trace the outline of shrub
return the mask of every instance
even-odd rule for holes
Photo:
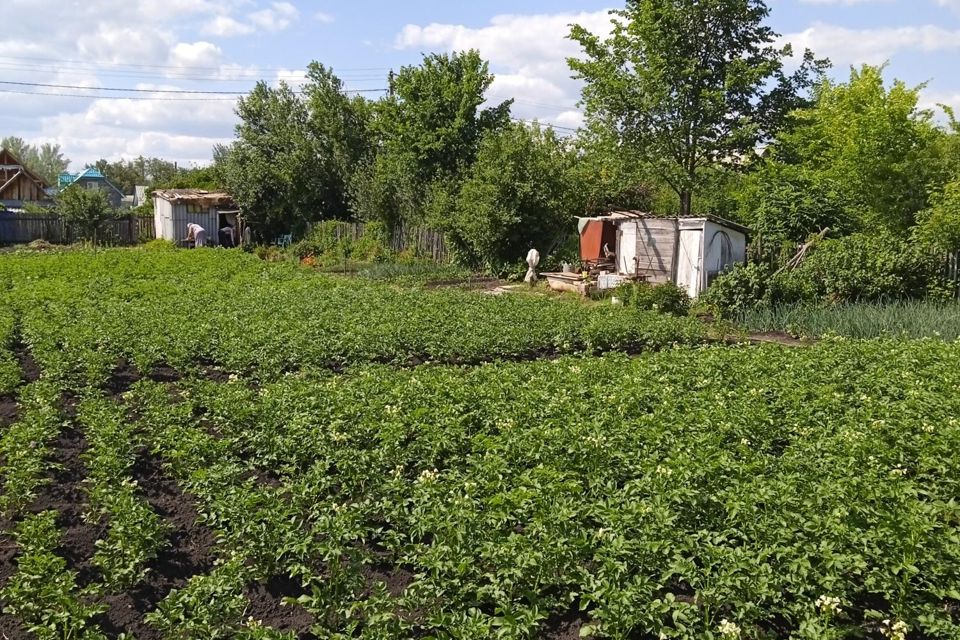
[[[751,309],[763,300],[767,293],[772,272],[771,268],[767,264],[753,263],[737,265],[729,271],[717,277],[701,297],[701,301],[716,309],[722,316],[729,317]]]
[[[769,265],[753,263],[739,266],[719,277],[704,294],[703,300],[727,317],[745,312],[757,306],[885,301],[943,297],[948,290],[943,284],[941,257],[910,241],[887,234],[854,234],[842,238],[825,240],[816,245],[797,269],[775,273]]]
[[[799,268],[797,276],[807,279],[805,286],[815,290],[820,299],[829,302],[894,300],[924,298],[929,288],[940,280],[941,258],[902,238],[886,234],[854,234],[843,238],[826,240],[818,245]]]
[[[673,283],[654,285],[647,283],[626,283],[617,288],[617,295],[623,300],[624,305],[641,310],[656,311],[677,316],[683,316],[688,314],[691,302],[689,297],[685,291]]]

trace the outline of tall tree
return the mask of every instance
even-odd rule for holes
[[[933,111],[918,108],[920,87],[909,87],[899,80],[886,87],[883,77],[884,67],[864,65],[861,69],[851,69],[849,83],[838,83],[825,79],[815,89],[816,101],[814,107],[793,113],[794,124],[771,148],[770,158],[775,161],[796,165],[840,186],[850,207],[850,216],[862,230],[868,231],[882,228],[895,232],[903,231],[913,225],[917,213],[927,207],[929,186],[944,184],[950,177],[949,147],[944,141],[948,134],[936,126]]]
[[[465,262],[494,269],[523,258],[529,243],[533,243],[545,253],[571,232],[570,222],[582,200],[568,174],[573,157],[551,129],[516,123],[501,130],[488,133],[481,142],[475,162],[467,171],[454,203],[453,211],[443,226]]]
[[[587,118],[615,132],[623,146],[637,155],[679,195],[681,215],[690,213],[702,168],[726,163],[736,163],[777,131],[790,111],[804,104],[801,94],[826,65],[807,51],[799,68],[792,74],[784,72],[784,60],[793,53],[790,47],[776,47],[777,34],[764,23],[770,12],[764,0],[628,0],[624,9],[613,11],[612,34],[606,40],[575,24],[570,36],[582,46],[586,58],[568,60],[576,77],[584,81],[583,97]]]
[[[391,227],[400,221],[421,222],[439,214],[455,191],[460,174],[473,163],[481,140],[487,132],[503,129],[509,124],[511,100],[483,110],[487,91],[494,79],[487,64],[475,50],[458,53],[426,55],[419,66],[407,66],[391,78],[390,94],[376,105],[370,125],[377,154],[367,165],[352,184],[352,200],[358,214],[365,219],[378,219]]]
[[[368,109],[365,100],[346,96],[340,79],[321,64],[310,64],[303,98],[282,82],[277,89],[260,82],[251,94],[238,101],[237,112],[241,122],[236,127],[237,139],[230,148],[217,150],[216,173],[246,213],[248,221],[263,235],[289,231],[300,232],[310,222],[324,219],[349,217],[347,187],[361,160],[367,155],[366,124]]]

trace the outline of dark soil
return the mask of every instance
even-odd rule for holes
[[[281,631],[293,631],[300,640],[305,640],[318,638],[308,630],[315,622],[313,616],[301,606],[294,604],[283,604],[284,598],[296,598],[306,593],[298,580],[285,577],[275,577],[264,583],[259,583],[248,586],[245,594],[249,602],[246,614],[266,625]]]
[[[113,394],[120,394],[127,391],[137,382],[142,378],[138,370],[125,358],[121,358],[114,368],[106,385],[106,389]]]
[[[23,630],[17,621],[12,616],[6,615],[0,615],[0,638],[7,640],[30,640],[35,637]]]
[[[105,597],[101,600],[110,607],[108,611],[97,618],[97,622],[110,638],[125,632],[141,640],[161,639],[161,634],[146,625],[142,618],[174,589],[183,588],[192,576],[209,573],[213,566],[212,550],[215,544],[215,536],[210,529],[197,523],[198,514],[194,506],[194,497],[182,491],[170,477],[166,475],[157,459],[144,453],[139,456],[133,468],[132,474],[152,508],[168,522],[172,529],[168,544],[151,564],[143,581],[127,593]]]
[[[377,583],[384,583],[389,594],[393,597],[400,597],[414,579],[414,574],[410,571],[404,568],[386,564],[374,564],[363,567],[363,573],[367,583],[368,596],[372,592]]]
[[[579,640],[581,627],[587,623],[583,613],[575,609],[573,609],[563,614],[554,614],[543,623],[542,628],[542,632],[539,637],[543,640]]]
[[[206,366],[203,370],[204,376],[213,382],[224,383],[228,382],[230,378],[230,374],[227,372],[214,366]]]
[[[71,426],[61,432],[54,446],[54,457],[50,483],[44,486],[38,497],[28,509],[32,514],[53,509],[58,512],[57,523],[62,531],[61,545],[55,552],[65,559],[69,568],[77,573],[77,584],[82,587],[92,584],[99,576],[99,572],[91,561],[95,551],[95,542],[106,533],[105,522],[87,523],[82,516],[90,507],[82,484],[85,472],[81,457],[88,447],[83,434]]]
[[[161,383],[172,383],[177,382],[182,379],[182,375],[174,368],[166,364],[161,364],[153,367],[148,376],[150,380]]]
[[[30,383],[35,382],[40,379],[41,370],[29,349],[21,343],[18,343],[14,349],[17,358],[20,364],[21,370],[21,376],[25,383]]]
[[[18,402],[14,397],[8,396],[0,396],[0,428],[8,426],[12,424],[18,420],[20,416],[20,410]]]

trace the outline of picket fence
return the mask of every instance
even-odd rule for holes
[[[0,245],[27,244],[36,240],[42,240],[55,244],[69,244],[83,239],[79,227],[68,222],[58,215],[46,214],[28,214],[0,212]],[[106,245],[131,245],[150,240],[155,238],[154,216],[129,216],[104,222],[97,234],[98,243]]]
[[[390,249],[396,253],[412,253],[419,257],[426,258],[438,263],[443,263],[451,261],[451,255],[443,235],[438,231],[426,228],[397,226],[390,240]],[[366,231],[366,225],[362,223],[338,222],[334,223],[326,222],[324,226],[325,233],[329,233],[338,241],[348,239],[352,241],[358,241]]]
[[[957,297],[960,297],[960,251],[947,255],[945,271],[948,282],[952,283],[954,292]]]

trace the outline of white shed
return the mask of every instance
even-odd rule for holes
[[[213,246],[220,245],[218,230],[229,224],[234,227],[238,240],[240,231],[237,216],[238,212],[231,196],[223,192],[212,192],[195,189],[172,189],[153,192],[156,237],[179,243],[186,237],[188,224],[193,223],[197,224],[207,231],[208,242]]]
[[[746,245],[749,228],[714,216],[684,217],[661,217],[634,211],[617,211],[590,219],[615,228],[616,235],[615,266],[617,275],[627,278],[643,277],[650,283],[673,282],[687,291],[691,298],[696,298],[705,290],[717,275],[746,260]],[[587,227],[581,219],[581,234],[582,256],[587,257],[583,252],[584,237]]]

